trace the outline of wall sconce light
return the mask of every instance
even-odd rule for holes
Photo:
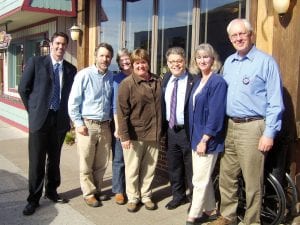
[[[280,15],[281,15],[285,14],[288,10],[290,4],[290,0],[273,0],[273,6],[276,12]]]
[[[40,43],[40,47],[39,45],[40,49],[40,54],[41,56],[48,55],[50,52],[50,41],[47,37],[46,39],[46,35],[45,34],[44,41],[43,39]]]
[[[74,41],[78,41],[80,37],[81,30],[79,26],[75,24],[69,29],[70,31],[71,39]]]

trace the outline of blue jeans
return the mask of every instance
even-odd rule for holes
[[[112,173],[112,192],[115,193],[125,193],[125,166],[124,162],[123,151],[120,140],[114,138],[113,149],[112,147],[113,154]]]

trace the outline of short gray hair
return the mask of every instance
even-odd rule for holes
[[[247,19],[243,18],[238,18],[234,19],[229,23],[227,27],[227,32],[229,36],[230,34],[230,30],[233,24],[237,22],[242,22],[247,30],[249,32],[253,32],[253,29],[250,22]]]

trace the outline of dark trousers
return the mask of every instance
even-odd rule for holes
[[[57,194],[56,190],[60,184],[61,179],[60,176],[60,161],[61,149],[66,133],[67,132],[57,132],[56,126],[57,124],[57,113],[50,110],[46,120],[44,124],[41,129],[35,132],[30,132],[29,135],[29,195],[27,199],[28,202],[34,202],[38,203],[43,191],[44,181],[45,179],[45,193],[48,195],[53,195]]]
[[[168,131],[168,141],[167,158],[169,177],[171,185],[172,193],[174,201],[180,201],[186,198],[186,191],[187,187],[191,193],[193,189],[192,180],[193,173],[192,170],[192,153],[189,141],[186,134],[185,129],[178,130],[174,130],[169,128]]]

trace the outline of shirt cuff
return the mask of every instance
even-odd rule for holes
[[[75,128],[76,127],[84,126],[84,122],[81,120],[78,120],[74,121]]]
[[[274,130],[267,127],[266,126],[265,132],[264,130],[263,136],[274,139],[274,138],[276,135],[277,131],[274,131]]]

